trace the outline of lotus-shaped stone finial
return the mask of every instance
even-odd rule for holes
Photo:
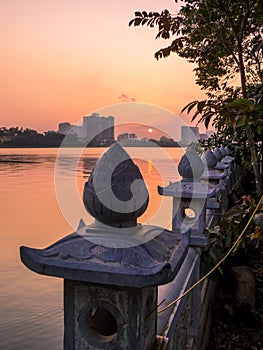
[[[227,155],[230,155],[231,152],[228,146],[224,147],[225,150]]]
[[[224,158],[227,154],[227,153],[224,146],[222,146],[221,145],[220,150]]]
[[[84,189],[83,199],[85,207],[90,214],[96,219],[104,224],[114,227],[132,227],[137,225],[137,218],[143,214],[148,205],[149,198],[148,191],[139,168],[137,167],[124,149],[120,145],[116,143],[107,150],[97,162]]]
[[[183,181],[198,181],[203,173],[204,171],[204,165],[196,151],[193,147],[190,147],[183,156],[180,161],[178,167],[179,174],[183,177]]]
[[[213,152],[218,162],[223,158],[223,155],[218,147],[217,146],[214,150],[214,152]]]
[[[217,163],[217,159],[214,154],[209,148],[204,154],[202,157],[202,160],[205,166],[208,170],[213,170],[215,167]]]

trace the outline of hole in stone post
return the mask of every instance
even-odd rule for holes
[[[189,208],[185,208],[183,209],[183,213],[184,219],[185,219],[189,221],[190,221],[194,220],[196,216],[196,212],[192,208],[188,207]]]
[[[79,320],[79,326],[82,333],[86,338],[90,337],[96,343],[107,343],[113,341],[117,334],[118,326],[116,319],[110,311],[105,308],[101,307],[95,308],[95,307],[88,310],[82,310]]]

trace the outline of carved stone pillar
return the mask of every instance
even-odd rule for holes
[[[119,145],[113,145],[97,163],[85,187],[84,194],[84,202],[87,209],[97,220],[88,226],[83,225],[76,231],[44,249],[21,247],[21,260],[31,270],[44,275],[64,278],[64,350],[90,350],[109,349],[150,350],[155,342],[157,315],[157,286],[172,281],[177,273],[188,250],[189,236],[182,236],[156,226],[137,224],[137,219],[146,209],[148,202],[148,192],[140,172],[128,155]]]

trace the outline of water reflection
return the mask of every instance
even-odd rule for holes
[[[88,179],[92,170],[93,169],[98,158],[92,157],[85,157],[81,160],[82,162],[82,169],[83,177],[85,180],[89,180]]]
[[[31,273],[24,268],[20,262],[18,249],[20,245],[27,244],[34,246],[44,247],[70,229],[61,215],[57,206],[53,185],[53,173],[56,156],[56,150],[49,151],[41,150],[33,150],[17,154],[20,150],[9,150],[1,150],[0,160],[15,160],[11,162],[0,162],[0,188],[1,194],[0,209],[1,231],[1,245],[0,264],[1,268],[0,303],[0,349],[7,350],[38,349],[43,350],[48,348],[62,350],[63,315],[62,306],[62,282],[58,279],[47,279]]]
[[[58,207],[54,182],[54,168],[58,149],[0,149],[0,169],[0,189],[1,197],[0,206],[1,240],[0,269],[1,274],[0,297],[0,349],[7,350],[47,350],[62,350],[63,339],[62,280],[55,278],[40,276],[26,269],[20,262],[18,248],[22,245],[42,248],[47,246],[73,230],[69,225]],[[162,185],[162,172],[171,180],[176,180],[178,176],[166,160],[161,158],[153,160],[152,149],[144,149],[144,160],[135,159],[135,163],[139,166],[150,194],[150,205],[140,221],[145,222],[151,219],[159,209],[161,200],[157,193],[157,185]],[[77,178],[80,197],[82,199],[83,186],[94,166],[104,149],[86,149],[79,162],[73,151],[70,157],[62,159],[62,180],[74,174]],[[167,150],[176,163],[181,156],[183,151],[179,149]],[[162,226],[163,215],[160,211],[155,220],[157,224]],[[69,172],[72,162],[77,164],[75,172]],[[170,208],[165,204],[166,212],[171,215]],[[128,149],[128,153],[132,155],[135,150]]]
[[[152,161],[152,159],[149,159],[148,162],[148,168],[147,173],[150,174],[151,174],[153,166]]]

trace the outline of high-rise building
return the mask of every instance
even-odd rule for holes
[[[100,116],[98,113],[93,113],[89,116],[83,116],[83,132],[82,137],[89,143],[96,145],[108,145],[114,142],[114,117],[111,116],[107,117]]]
[[[199,137],[199,131],[198,127],[194,127],[182,126],[181,129],[181,144],[184,146],[190,145],[192,143],[197,142],[197,141]]]

